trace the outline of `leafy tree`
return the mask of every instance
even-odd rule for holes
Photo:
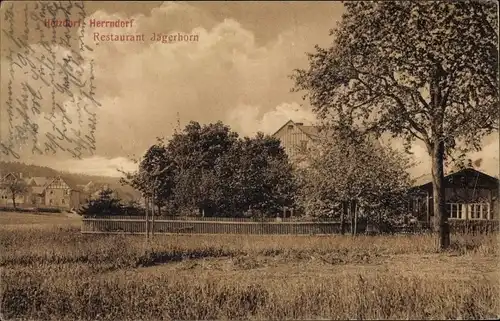
[[[2,187],[7,190],[10,194],[12,199],[14,209],[17,209],[16,199],[18,196],[26,194],[28,191],[28,187],[25,181],[19,178],[8,176],[3,182],[1,187]]]
[[[104,189],[99,192],[99,197],[95,199],[90,199],[87,204],[82,207],[79,213],[83,215],[90,215],[94,216],[101,215],[107,216],[118,215],[122,214],[123,210],[123,207],[121,203],[121,200],[113,195],[114,194],[113,190],[109,189]]]
[[[196,122],[190,122],[181,133],[177,133],[167,142],[159,142],[150,148],[140,163],[138,172],[127,174],[122,181],[131,185],[148,195],[157,176],[160,201],[166,203],[175,211],[198,210],[207,216],[220,215],[226,216],[241,215],[250,208],[258,209],[272,214],[282,206],[293,201],[293,188],[292,177],[285,153],[280,146],[278,140],[259,134],[254,138],[239,139],[237,133],[231,131],[229,127],[220,122],[202,126]],[[152,175],[158,168],[163,168],[159,176]]]
[[[124,175],[121,180],[122,185],[129,185],[142,193],[143,197],[154,198],[154,202],[160,209],[171,196],[173,187],[173,171],[174,167],[173,160],[169,151],[165,146],[163,140],[158,138],[157,143],[153,145],[148,149],[139,165],[139,171],[134,173],[122,172]]]
[[[188,206],[192,208],[197,208],[206,215],[210,216],[214,214],[217,203],[216,195],[218,190],[215,178],[214,168],[221,157],[229,151],[238,139],[237,133],[231,131],[229,127],[220,122],[215,123],[202,126],[196,122],[190,122],[182,132],[175,134],[168,144],[169,151],[174,155],[175,171],[175,182],[174,203],[178,206]]]
[[[244,138],[241,145],[240,157],[237,177],[241,180],[239,184],[243,190],[243,195],[247,196],[243,202],[244,206],[250,207],[255,210],[263,212],[269,215],[274,215],[282,211],[283,206],[291,206],[293,203],[295,188],[291,166],[279,140],[259,132],[255,138]]]
[[[356,218],[352,213],[358,214],[362,210],[367,221],[376,223],[380,226],[382,222],[386,223],[404,212],[406,208],[405,195],[411,185],[411,180],[407,170],[411,165],[409,159],[391,148],[383,147],[372,137],[366,137],[345,131],[332,133],[328,140],[322,140],[312,152],[308,158],[308,166],[298,169],[300,188],[298,195],[299,202],[305,211],[315,216],[340,217],[342,234],[344,230],[344,224],[348,209],[351,213],[351,219]]]
[[[130,200],[123,206],[122,207],[122,211],[123,215],[140,216],[144,215],[144,210],[141,206],[138,201],[134,200]]]
[[[432,160],[434,214],[438,221],[440,247],[444,249],[450,245],[448,218],[444,201],[444,158],[479,149],[482,138],[498,128],[498,61],[497,56],[498,33],[497,7],[494,2],[466,1],[430,1],[420,2],[398,1],[380,1],[376,2],[348,2],[344,4],[346,11],[337,29],[330,31],[334,38],[333,46],[326,49],[316,47],[316,52],[309,55],[310,67],[306,70],[297,70],[293,76],[296,83],[295,90],[307,90],[306,94],[315,110],[328,126],[335,128],[345,124],[378,134],[389,132],[395,137],[403,138],[408,149],[416,139],[424,143]]]

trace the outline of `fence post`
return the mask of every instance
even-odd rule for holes
[[[154,237],[154,231],[155,215],[155,206],[154,195],[153,193],[153,198],[151,200],[152,203],[151,204],[152,219],[151,230],[151,237]]]
[[[355,200],[353,203],[354,219],[354,236],[358,235],[357,234],[357,224],[358,212],[357,203]]]
[[[148,215],[149,209],[149,198],[146,198],[145,207],[145,226],[146,238],[146,242],[149,238],[149,221]]]

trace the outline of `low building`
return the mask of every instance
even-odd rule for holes
[[[445,201],[450,220],[497,220],[500,218],[499,213],[499,204],[498,193],[499,179],[486,174],[472,168],[468,168],[446,175],[444,180],[445,190]],[[425,221],[430,223],[434,221],[433,196],[433,189],[432,178],[430,175],[420,179],[416,186],[411,191],[411,198],[409,201],[409,211],[420,221]]]

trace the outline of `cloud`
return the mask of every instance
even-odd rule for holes
[[[325,25],[332,18],[310,19],[311,24],[303,21],[271,35],[266,30],[267,42],[257,41],[254,31],[246,27],[250,24],[238,21],[229,14],[221,19],[189,3],[179,2],[166,2],[144,14],[132,14],[99,10],[86,18],[99,20],[134,19],[133,27],[129,28],[92,28],[87,24],[84,33],[84,41],[95,50],[83,52],[86,59],[84,69],[88,71],[92,60],[96,87],[95,92],[102,106],[97,112],[98,120],[96,134],[96,155],[90,155],[82,161],[68,159],[69,155],[62,153],[41,157],[32,155],[29,150],[23,152],[23,160],[46,164],[50,166],[89,173],[95,172],[113,174],[115,165],[131,166],[129,161],[124,158],[130,155],[141,155],[155,140],[156,136],[169,136],[177,125],[178,117],[182,126],[191,120],[207,123],[222,120],[243,135],[251,135],[259,131],[272,134],[289,119],[313,124],[315,117],[308,109],[299,105],[301,99],[300,94],[289,92],[294,83],[288,77],[294,69],[308,66],[305,52],[313,51],[314,44],[326,45],[331,41]],[[146,42],[101,42],[97,44],[93,37],[96,32],[103,34],[144,34]],[[175,34],[180,32],[199,36],[198,41],[165,43],[149,41],[152,34]],[[418,145],[414,147],[415,157],[422,162],[416,171],[425,171],[431,167],[425,148]],[[493,156],[498,154],[498,148],[492,143],[483,150],[483,165],[493,169],[495,162]],[[52,108],[45,100],[41,114],[36,120],[42,130],[49,130],[52,125],[45,118]],[[6,92],[9,67],[3,55],[0,64],[2,92]],[[67,113],[76,118],[77,109],[70,101],[62,101]],[[53,47],[60,59],[68,50],[61,47]],[[56,112],[56,119],[63,116]]]
[[[58,161],[51,165],[59,170],[74,173],[82,173],[90,175],[120,177],[124,176],[118,171],[121,170],[129,172],[137,170],[137,165],[129,159],[122,157],[120,157],[109,159],[99,156],[93,156],[82,160],[74,159]]]
[[[499,175],[499,168],[500,164],[499,159],[500,152],[499,149],[500,143],[498,133],[496,133],[488,137],[487,141],[479,152],[472,152],[467,154],[466,158],[470,159],[474,162],[479,159],[480,161],[474,165],[476,169],[493,176]],[[417,142],[412,145],[411,151],[413,155],[412,158],[415,162],[415,166],[410,171],[413,177],[417,177],[430,174],[432,164],[430,156],[429,156],[426,148],[421,142]],[[386,139],[386,143],[403,152],[403,146],[401,140],[397,139]]]
[[[239,106],[229,113],[228,120],[229,123],[233,124],[233,128],[242,134],[242,135],[251,136],[260,131],[267,134],[273,134],[277,130],[285,123],[290,120],[297,122],[302,122],[306,124],[313,124],[316,120],[316,116],[309,110],[301,106],[298,103],[292,102],[290,103],[283,103],[277,106],[272,110],[265,112],[259,107],[246,105]]]
[[[178,114],[182,125],[193,119],[204,124],[221,120],[245,134],[263,130],[271,132],[280,126],[278,119],[285,120],[281,104],[285,101],[295,104],[295,97],[288,92],[293,83],[286,77],[307,58],[304,53],[312,47],[314,41],[297,44],[291,39],[301,32],[283,32],[276,40],[265,45],[258,45],[252,31],[246,29],[235,19],[215,21],[198,9],[186,3],[166,3],[152,10],[151,15],[139,15],[127,17],[118,13],[110,14],[100,11],[88,18],[101,20],[134,18],[134,27],[129,30],[119,29],[86,28],[86,41],[95,47],[91,57],[94,61],[99,94],[103,96],[101,100],[103,107],[99,114],[99,126],[96,135],[99,154],[114,157],[143,150],[154,141],[156,136],[168,136],[176,125]],[[100,43],[94,46],[93,32],[144,34],[147,40],[152,33],[165,34],[181,32],[198,35],[200,41],[165,43],[148,41],[144,44],[132,43]]]
[[[478,165],[478,169],[483,171],[490,175],[497,176],[499,175],[499,169],[500,163],[499,158],[500,152],[499,148],[500,142],[498,132],[494,135],[493,135],[490,143],[484,145],[481,151],[477,152],[471,153],[469,157],[474,161],[481,159]]]

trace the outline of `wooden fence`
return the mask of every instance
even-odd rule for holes
[[[155,216],[155,220],[180,221],[196,221],[219,222],[338,222],[338,219],[330,218],[300,217],[289,217],[285,218],[265,217],[218,217],[210,217],[188,216]],[[110,216],[100,216],[84,216],[85,219],[89,218],[96,218],[106,220],[114,220],[118,219],[123,220],[145,220],[145,215],[139,216],[135,215],[135,216],[120,215]],[[149,219],[151,220],[151,215]]]
[[[182,233],[205,234],[294,234],[302,235],[340,234],[340,222],[331,219],[317,220],[302,218],[288,218],[279,220],[268,218],[259,220],[247,218],[199,217],[162,217],[155,219],[154,226],[150,217],[149,226],[150,232],[154,227],[154,233],[161,234]],[[143,216],[108,216],[104,217],[85,217],[82,221],[81,233],[112,233],[145,234],[146,222]],[[475,221],[457,220],[450,220],[450,233],[455,234],[486,234],[499,232],[499,220],[479,220]],[[425,222],[418,222],[417,224],[393,227],[390,232],[409,234],[430,232],[430,224]],[[356,225],[357,233],[377,234],[379,228],[360,222]],[[350,233],[352,229],[348,221],[345,225],[345,232]]]
[[[154,234],[188,233],[193,234],[255,234],[259,235],[272,234],[276,235],[285,234],[308,235],[319,235],[340,233],[340,223],[336,221],[320,222],[285,222],[225,221],[183,220],[175,220],[155,219],[154,225],[149,220],[149,228],[151,232],[154,227]],[[108,233],[145,234],[146,226],[145,218],[138,219],[126,218],[128,219],[116,218],[111,219],[95,218],[84,218],[82,221],[81,233]],[[359,233],[364,230],[365,226],[359,225],[357,229]],[[346,223],[346,232],[350,231],[350,226]]]

